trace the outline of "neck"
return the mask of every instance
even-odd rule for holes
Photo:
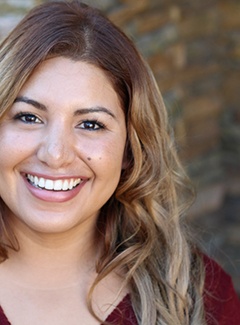
[[[69,287],[83,283],[86,284],[86,276],[95,275],[95,265],[98,255],[96,247],[100,247],[97,243],[95,229],[87,230],[86,228],[78,229],[72,229],[71,231],[59,234],[53,234],[37,233],[23,227],[16,227],[15,234],[19,243],[20,248],[19,252],[9,251],[9,259],[3,263],[5,268],[11,273],[14,280],[23,286],[39,288],[44,289],[44,288],[51,289]]]

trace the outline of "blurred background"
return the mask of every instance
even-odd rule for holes
[[[95,6],[103,10],[113,22],[120,26],[135,43],[142,54],[149,63],[154,73],[168,109],[171,122],[174,128],[180,155],[197,190],[197,198],[189,213],[190,219],[198,233],[204,249],[220,263],[226,271],[232,275],[235,287],[240,295],[240,106],[240,0],[234,0],[85,0],[84,2]],[[0,40],[8,33],[31,7],[50,0],[0,0]]]

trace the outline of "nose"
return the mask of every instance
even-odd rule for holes
[[[75,156],[73,142],[69,133],[64,131],[63,129],[58,127],[53,129],[46,132],[42,140],[37,152],[37,156],[40,161],[50,167],[55,169],[67,166],[74,160]]]

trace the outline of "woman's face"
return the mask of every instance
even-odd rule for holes
[[[8,216],[12,221],[14,225],[21,225],[38,232],[63,232],[80,226],[93,227],[100,209],[112,195],[118,184],[122,167],[126,137],[125,117],[117,95],[103,71],[89,64],[60,57],[46,60],[35,71],[21,90],[13,106],[6,114],[0,124],[0,195],[8,208]]]

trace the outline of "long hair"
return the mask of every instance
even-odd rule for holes
[[[124,269],[126,273],[126,282],[131,288],[131,299],[139,324],[153,324],[196,325],[205,324],[204,311],[202,297],[204,277],[201,259],[188,234],[184,217],[187,206],[190,189],[184,172],[178,159],[169,127],[166,109],[152,73],[130,39],[106,17],[98,11],[76,0],[71,1],[53,1],[34,8],[18,25],[0,45],[0,117],[4,114],[12,105],[20,90],[37,66],[48,58],[62,56],[78,61],[79,60],[95,65],[105,72],[119,97],[125,115],[128,134],[125,153],[127,165],[122,172],[119,184],[115,192],[101,210],[97,225],[103,245],[102,254],[96,265],[98,275],[89,293],[89,307],[91,311],[91,295],[97,283],[113,270]],[[1,236],[13,237],[8,231],[3,212],[0,219],[1,225]],[[7,250],[3,243],[0,246],[0,254],[3,260],[7,258]]]

